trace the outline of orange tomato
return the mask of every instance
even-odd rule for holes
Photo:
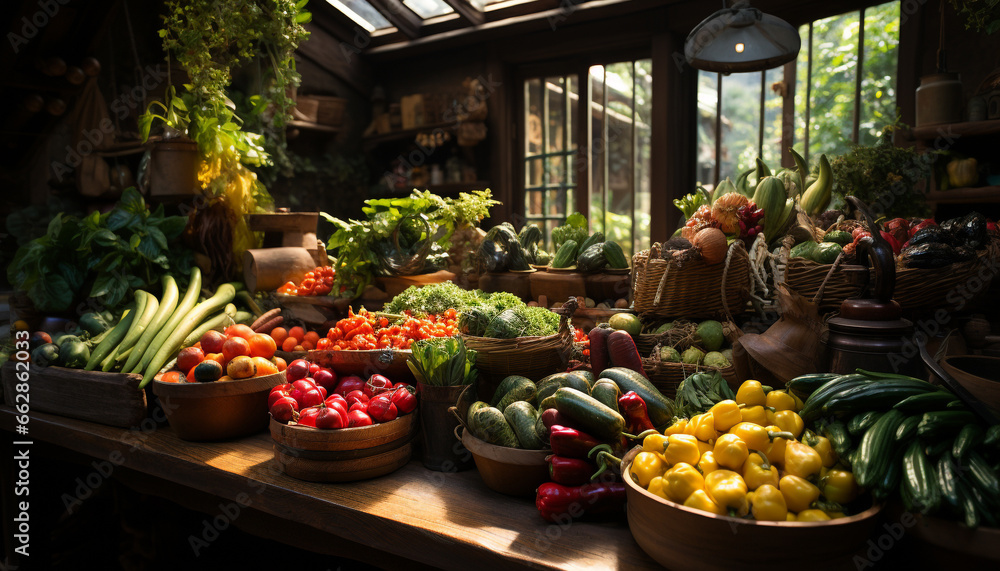
[[[193,347],[186,347],[179,352],[177,359],[177,368],[181,371],[185,371],[189,370],[205,359],[205,353],[198,347],[191,346]]]
[[[254,335],[256,334],[248,325],[242,324],[234,324],[226,329],[225,333],[227,337],[231,338],[239,337],[248,340]]]
[[[300,326],[295,326],[288,330],[288,336],[294,338],[299,341],[303,340],[305,335],[304,329]]]
[[[319,350],[325,350],[329,348],[331,341],[325,337],[317,340],[315,349]]]
[[[292,337],[287,337],[282,344],[282,350],[286,352],[290,352],[294,351],[296,346],[298,345],[298,341]]]
[[[277,346],[281,346],[284,340],[287,338],[288,334],[287,330],[283,327],[278,326],[274,328],[270,333],[270,335],[274,340]]]
[[[319,334],[315,331],[309,331],[304,334],[303,341],[307,341],[315,345],[319,338],[320,338]]]
[[[301,348],[302,346],[305,351],[313,350],[315,347],[313,343],[309,341],[304,341],[301,344]]]
[[[202,336],[199,342],[204,353],[220,353],[227,338],[223,333],[215,330],[209,330]]]
[[[278,369],[274,363],[263,357],[255,356],[251,358],[256,369],[256,376],[264,376],[279,373]]]
[[[161,382],[176,383],[182,383],[186,382],[185,375],[180,371],[169,371],[163,375],[160,379]]]
[[[250,356],[255,357],[262,357],[265,359],[270,359],[278,348],[273,338],[265,334],[256,334],[249,339]]]
[[[216,380],[215,382],[225,382],[234,380],[231,376],[227,375],[223,375],[223,376]]]
[[[210,353],[205,356],[205,360],[213,360],[221,364],[225,364],[226,361],[228,361],[223,354],[224,353],[218,352],[220,353]]]
[[[252,377],[256,374],[256,367],[252,357],[241,355],[235,357],[226,365],[226,374],[234,379],[240,379]]]
[[[248,341],[241,337],[235,337],[228,340],[224,343],[222,353],[226,360],[229,361],[239,356],[250,356],[250,346]]]
[[[287,368],[287,364],[283,358],[275,356],[271,360],[274,364],[279,372],[283,371]]]
[[[293,349],[292,351],[294,352],[297,351],[304,351],[306,350],[304,346],[300,345],[296,345]]]

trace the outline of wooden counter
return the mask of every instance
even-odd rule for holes
[[[507,497],[485,488],[476,470],[454,473],[431,472],[415,460],[395,473],[374,480],[345,484],[317,484],[292,479],[280,473],[272,461],[272,439],[267,433],[227,442],[195,443],[180,441],[169,427],[126,430],[40,413],[31,413],[29,439],[47,442],[99,459],[109,459],[117,450],[123,459],[121,474],[137,473],[172,483],[175,487],[230,500],[250,498],[247,515],[257,511],[330,539],[330,546],[362,545],[400,558],[440,568],[482,571],[486,569],[660,569],[636,544],[623,517],[616,522],[576,522],[563,526],[549,524],[540,518],[531,499]],[[387,558],[374,551],[352,549],[346,556],[385,566]],[[13,441],[14,410],[0,405],[0,426]]]

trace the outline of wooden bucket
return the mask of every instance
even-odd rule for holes
[[[312,350],[308,352],[305,358],[309,361],[334,370],[338,376],[347,375],[356,375],[366,379],[374,374],[381,374],[389,378],[394,382],[405,382],[413,385],[415,378],[406,363],[412,354],[410,350],[376,349],[374,350],[344,350],[340,351],[322,350]]]

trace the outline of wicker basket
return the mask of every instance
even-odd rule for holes
[[[996,273],[991,268],[1000,255],[1000,241],[992,240],[986,249],[978,251],[976,259],[937,269],[897,268],[894,293],[893,297],[904,311],[917,311],[941,308],[947,310],[953,308],[960,299],[963,304],[968,301],[965,297],[948,295],[962,285],[971,292],[970,281],[984,270],[990,276]],[[785,278],[787,284],[794,291],[807,298],[817,300],[821,314],[837,311],[843,301],[860,293],[859,288],[849,282],[846,274],[840,270],[840,257],[833,265],[821,264],[801,258],[787,258],[787,254],[783,249],[782,254],[787,260]],[[975,291],[986,291],[988,284]]]
[[[646,317],[659,317],[716,318],[743,312],[750,297],[750,268],[749,257],[741,241],[737,240],[730,246],[725,262],[711,265],[701,260],[690,260],[680,265],[676,260],[649,259],[649,250],[645,250],[633,256],[632,291],[635,311]]]
[[[674,346],[681,353],[692,344],[672,337],[669,331],[661,335],[648,337],[658,337],[659,341],[648,351],[641,351],[642,359],[642,364],[648,378],[659,391],[669,398],[674,398],[678,386],[686,378],[692,374],[703,371],[719,371],[730,386],[736,388],[739,384],[735,366],[731,363],[729,367],[721,368],[701,366],[682,363],[661,361],[659,354],[659,348],[664,345]],[[731,321],[723,322],[723,335],[732,346],[742,335],[742,331]]]
[[[561,319],[558,333],[547,336],[520,337],[512,339],[499,339],[462,335],[467,348],[476,350],[476,367],[484,393],[490,395],[504,378],[510,375],[521,375],[533,380],[538,380],[550,374],[565,370],[573,353],[573,336],[568,314],[564,314]]]

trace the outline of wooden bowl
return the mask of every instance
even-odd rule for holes
[[[550,480],[546,456],[551,455],[551,450],[528,450],[503,447],[487,443],[473,436],[467,429],[463,428],[461,440],[466,449],[472,453],[478,471],[487,487],[504,494],[518,496],[534,496],[538,486]]]
[[[285,383],[284,371],[275,374],[230,381],[203,383],[167,383],[154,379],[152,389],[160,401],[169,423],[180,438],[191,441],[221,440],[250,435],[265,429],[268,421],[267,398],[272,387]]]
[[[887,511],[887,521],[898,521],[905,525],[907,534],[921,540],[914,543],[915,557],[928,566],[943,566],[970,569],[1000,568],[1000,528],[990,528],[982,526],[973,530],[956,521],[918,514],[909,514],[909,520],[904,519],[904,509],[900,501],[893,501]]]
[[[270,430],[274,443],[274,459],[286,474],[297,479],[315,482],[344,482],[373,478],[393,472],[407,463],[412,455],[412,440],[418,430],[417,411],[389,422],[363,427],[327,430],[294,424],[284,424],[271,419]]]
[[[968,355],[946,357],[940,361],[942,368],[979,400],[991,408],[1000,411],[1000,357]]]
[[[757,569],[770,571],[800,567],[804,562],[809,569],[853,569],[852,557],[865,546],[879,519],[882,506],[876,505],[856,515],[823,522],[784,522],[756,521],[717,515],[687,507],[656,496],[643,489],[629,477],[625,477],[628,522],[634,539],[648,555],[662,565],[675,570],[696,569],[700,571],[707,569]],[[622,473],[626,475],[632,454],[622,462]]]
[[[343,351],[319,350],[308,351],[307,360],[332,369],[340,376],[347,375],[356,375],[366,379],[373,374],[381,374],[396,382],[405,382],[413,385],[414,377],[406,363],[412,352],[408,350],[396,350],[383,349],[379,350],[347,350]]]

